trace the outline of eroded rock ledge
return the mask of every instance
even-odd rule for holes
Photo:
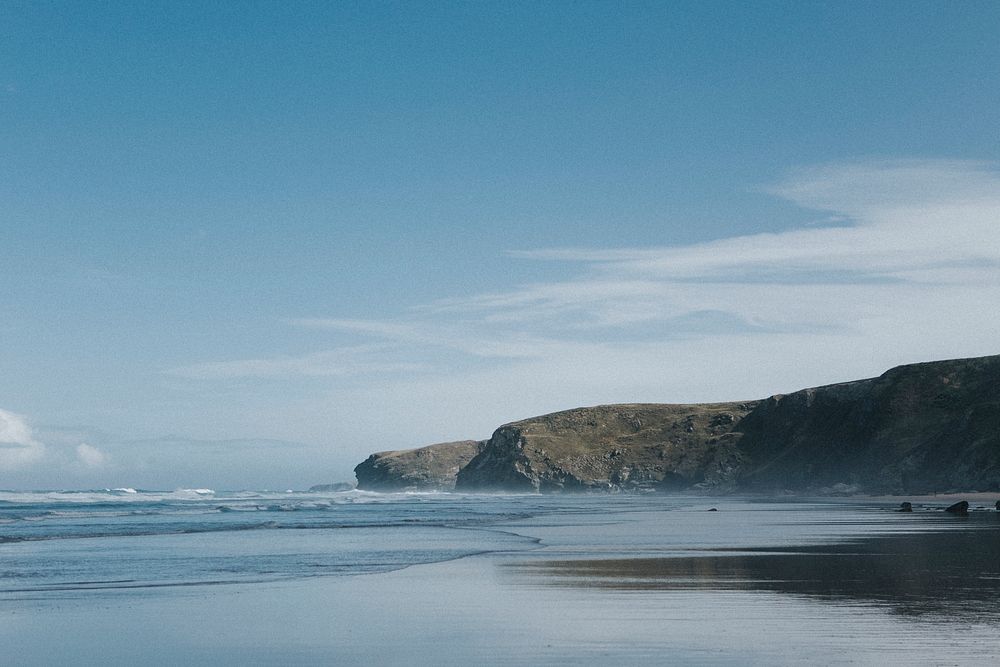
[[[467,490],[489,488],[514,491],[651,490],[692,487],[731,489],[742,460],[737,444],[741,436],[732,429],[755,406],[755,402],[690,405],[626,404],[575,409],[516,422],[500,427],[486,443],[481,452],[459,471],[456,488]]]
[[[459,469],[470,461],[480,450],[483,445],[480,441],[467,440],[430,445],[416,449],[379,452],[371,455],[354,469],[358,482],[358,489],[377,491],[437,490],[447,491],[454,489]]]

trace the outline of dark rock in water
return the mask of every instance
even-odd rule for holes
[[[998,500],[995,504],[995,509],[998,511],[1000,511],[1000,500]]]
[[[713,508],[708,509],[707,511],[712,512],[717,512],[718,510],[718,509],[713,507]]]
[[[902,502],[899,509],[895,511],[905,513],[912,512],[912,504],[909,502]]]
[[[960,501],[946,508],[945,511],[952,514],[961,515],[968,515],[969,503],[966,501]]]
[[[334,483],[314,485],[308,489],[308,492],[320,493],[321,492],[341,492],[353,490],[357,485],[353,482],[338,482]]]
[[[389,451],[373,454],[355,468],[359,489],[378,491],[430,490],[449,491],[454,489],[456,477],[461,467],[466,465],[481,449],[482,442],[469,440],[447,443],[442,443],[411,450]]]

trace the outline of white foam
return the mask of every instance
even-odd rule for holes
[[[354,490],[324,494],[277,491],[264,492],[250,491],[221,492],[208,488],[179,488],[172,491],[156,491],[127,486],[91,490],[27,491],[0,491],[0,502],[19,504],[49,503],[71,505],[116,503],[141,503],[178,501],[224,503],[239,506],[249,503],[254,505],[271,500],[302,508],[323,508],[332,504],[340,504],[372,502],[380,503],[407,498],[407,494],[388,494],[370,491]]]

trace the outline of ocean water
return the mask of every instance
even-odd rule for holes
[[[73,492],[0,492],[0,645],[9,664],[205,664],[598,664],[986,664],[1000,661],[1000,513],[980,506],[967,517],[948,516],[940,503],[917,504],[914,514],[894,513],[891,504],[856,501],[659,496],[517,495],[219,492],[203,489],[165,492],[119,489]]]
[[[0,596],[11,598],[80,592],[93,597],[100,590],[243,583],[322,576],[353,575],[389,571],[417,564],[444,561],[483,552],[495,553],[530,547],[535,541],[489,527],[495,523],[537,513],[540,507],[531,497],[507,497],[472,503],[464,496],[448,494],[382,494],[354,491],[327,494],[250,492],[220,493],[207,489],[183,489],[169,493],[116,489],[72,492],[0,492]]]

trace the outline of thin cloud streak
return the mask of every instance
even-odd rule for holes
[[[307,318],[288,321],[293,325],[317,329],[373,336],[402,345],[438,348],[461,352],[475,357],[507,359],[530,357],[544,354],[544,347],[550,342],[543,338],[515,333],[491,337],[485,333],[471,337],[465,326],[472,327],[474,323],[463,323],[467,326],[443,323],[436,325],[418,321],[406,322],[392,322],[369,320],[326,318]]]
[[[1000,177],[983,163],[948,161],[883,161],[803,169],[767,191],[807,208],[833,212],[825,225],[777,233],[763,233],[686,246],[621,249],[546,249],[514,252],[520,259],[567,262],[579,267],[577,277],[417,305],[397,319],[301,318],[288,321],[291,326],[361,339],[362,345],[306,355],[204,363],[173,370],[172,374],[198,379],[249,377],[370,374],[373,386],[424,380],[461,385],[480,372],[508,378],[517,392],[515,378],[573,377],[576,387],[557,382],[568,395],[599,395],[616,368],[630,368],[644,377],[643,386],[682,387],[671,371],[679,354],[692,355],[683,365],[692,374],[700,367],[718,372],[718,345],[741,350],[746,363],[788,365],[787,378],[805,371],[804,358],[835,359],[850,364],[854,348],[864,346],[868,365],[906,360],[996,352],[988,334],[1000,328]]]
[[[206,362],[169,369],[164,373],[174,376],[198,380],[242,378],[260,378],[294,376],[313,377],[335,377],[420,371],[426,367],[420,363],[384,360],[379,354],[387,350],[385,346],[366,345],[321,351],[298,356],[283,356],[279,357]]]
[[[552,249],[515,252],[515,256],[532,260],[574,262],[588,270],[582,277],[562,282],[529,285],[511,291],[438,301],[426,310],[438,314],[486,313],[488,321],[538,323],[573,316],[577,325],[609,326],[668,320],[698,310],[720,310],[767,329],[785,330],[790,325],[829,325],[831,315],[848,322],[860,302],[881,303],[891,311],[893,299],[913,293],[935,294],[934,286],[995,289],[1000,267],[1000,177],[979,163],[931,161],[829,167],[801,172],[800,176],[771,190],[802,206],[824,208],[849,214],[846,225],[743,236],[690,246],[601,250]],[[948,306],[931,301],[927,306]]]
[[[990,242],[1000,239],[1000,175],[978,162],[931,161],[923,162],[895,162],[833,166],[797,172],[797,176],[765,191],[802,206],[845,213],[834,226],[741,236],[691,246],[600,250],[567,248],[515,251],[512,255],[526,259],[587,263],[610,273],[668,280],[743,281],[751,271],[765,270],[765,274],[808,277],[812,273],[832,272],[842,277],[847,271],[860,276],[884,276],[948,264],[958,266],[1000,263],[1000,244]]]

